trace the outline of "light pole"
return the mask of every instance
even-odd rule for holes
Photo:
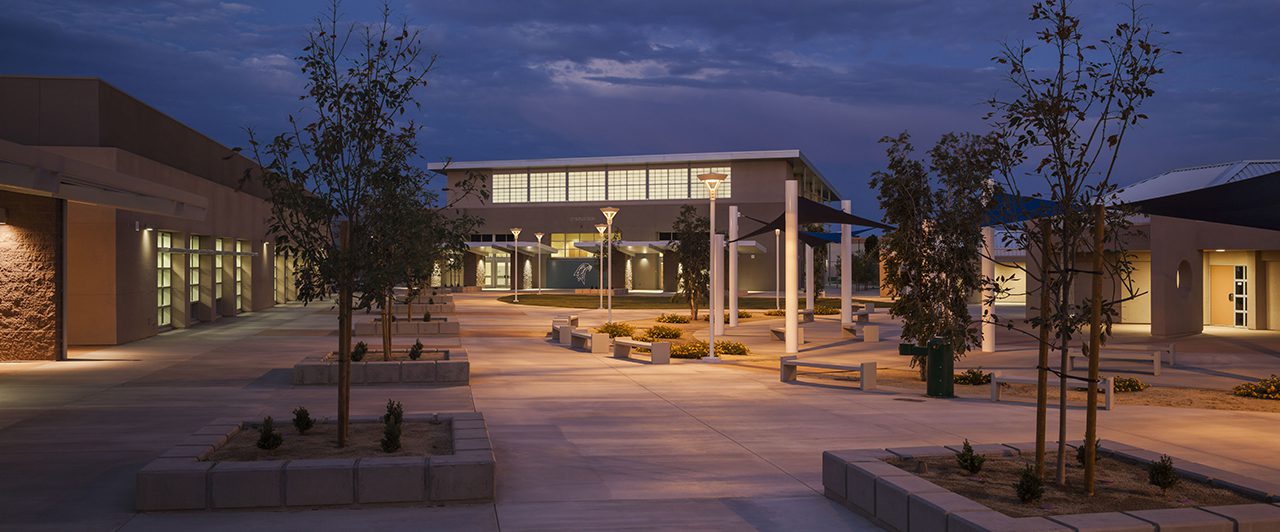
[[[606,224],[596,224],[595,227],[600,235],[600,239],[598,251],[599,265],[597,290],[599,297],[599,305],[598,309],[604,310],[604,294],[603,290],[604,282],[604,237],[607,226]]]
[[[545,234],[541,232],[536,232],[535,235],[538,245],[536,251],[535,278],[535,282],[537,283],[537,293],[540,295],[543,281],[540,275],[541,271],[541,263],[540,259],[541,247],[541,239]]]
[[[711,243],[710,255],[711,275],[710,283],[711,287],[716,287],[715,277],[717,273],[715,266],[718,254],[721,250],[716,249],[715,228],[716,217],[715,210],[716,190],[718,186],[727,176],[723,174],[713,173],[700,174],[697,178],[705,184],[709,192],[710,210],[710,224],[709,235]],[[709,305],[711,313],[709,317],[709,354],[702,360],[711,361],[718,361],[715,349],[715,334],[717,322],[723,321],[724,316],[719,314],[717,302],[720,294],[710,293],[716,290],[709,290]]]
[[[775,239],[775,252],[777,260],[776,259],[775,276],[775,310],[780,310],[780,284],[781,266],[782,252],[780,244],[780,239],[781,229],[774,229]]]
[[[606,242],[607,246],[608,264],[607,268],[608,292],[608,321],[612,323],[612,239],[612,220],[620,210],[613,207],[605,207],[600,209],[606,218],[607,236]]]
[[[518,239],[522,229],[518,227],[513,227],[510,230],[514,237],[512,255],[512,277],[513,299],[514,302],[518,303],[518,285],[517,283],[519,278],[518,271]]]

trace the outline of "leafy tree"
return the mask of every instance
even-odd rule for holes
[[[1033,45],[1020,42],[1005,43],[995,61],[1006,67],[1010,95],[991,99],[990,118],[1006,143],[1013,160],[1027,163],[1031,191],[1044,190],[1029,195],[1052,201],[1050,209],[1012,207],[1009,218],[1032,220],[1004,224],[1004,247],[1028,250],[1028,262],[1013,265],[1039,303],[1036,314],[1028,320],[1041,347],[1039,366],[1043,384],[1050,350],[1059,352],[1063,368],[1073,345],[1090,354],[1090,380],[1097,381],[1097,348],[1105,340],[1122,302],[1138,296],[1131,281],[1132,257],[1125,247],[1125,237],[1131,230],[1128,212],[1115,204],[1112,174],[1129,130],[1147,118],[1139,109],[1155,93],[1150,81],[1163,72],[1160,61],[1169,54],[1152,39],[1160,34],[1143,17],[1136,3],[1129,4],[1126,16],[1097,41],[1087,42],[1079,20],[1067,0],[1044,0],[1033,3],[1029,19],[1039,25]],[[1067,376],[1060,374],[1059,440],[1057,470],[1057,483],[1066,483],[1066,404]],[[1036,474],[1044,475],[1046,393],[1044,384],[1038,392]],[[1112,281],[1112,294],[1082,299],[1072,295],[1081,275]],[[1096,394],[1091,390],[1086,432],[1086,453],[1092,454],[1096,437]],[[1005,192],[1022,196],[1023,182],[1012,172],[1006,172],[998,186]],[[1011,277],[987,280],[992,288],[990,300],[1005,296]],[[1094,459],[1086,459],[1086,492],[1093,493]],[[987,318],[1016,331],[1015,323],[993,315]],[[1079,342],[1079,332],[1092,321],[1089,341]],[[1096,249],[1094,234],[1100,228],[1102,247]]]
[[[870,183],[877,193],[887,223],[895,226],[878,245],[885,269],[885,283],[894,302],[889,313],[903,320],[902,341],[923,345],[933,338],[942,338],[951,345],[957,358],[980,343],[978,322],[969,314],[968,304],[973,293],[982,287],[982,279],[978,260],[982,242],[980,222],[991,197],[991,175],[1001,166],[1004,155],[998,138],[993,135],[947,134],[929,151],[930,165],[912,159],[913,147],[907,132],[895,137],[886,137],[880,141],[887,144],[888,169],[875,173]],[[911,362],[920,366],[922,380],[927,368],[919,359]],[[940,188],[933,187],[930,173],[935,174]]]
[[[708,300],[710,277],[710,265],[709,218],[698,215],[697,211],[692,205],[684,205],[672,227],[675,236],[674,251],[679,269],[679,277],[680,295],[689,303],[691,320],[698,320],[698,306],[701,301]]]
[[[445,207],[434,207],[427,176],[419,170],[417,133],[421,126],[405,114],[418,108],[417,95],[425,86],[435,58],[425,56],[418,32],[405,23],[399,26],[390,23],[390,10],[384,5],[381,22],[368,25],[341,23],[336,1],[308,33],[301,56],[297,58],[306,81],[305,109],[289,118],[291,129],[261,143],[251,130],[248,138],[259,166],[260,180],[271,194],[272,212],[268,225],[278,251],[294,258],[299,266],[295,282],[300,300],[307,303],[337,294],[339,371],[338,402],[339,446],[347,442],[349,414],[352,308],[366,308],[385,297],[389,285],[406,280],[406,260],[396,252],[417,236],[422,222],[441,232],[440,218],[418,217],[427,211],[443,217]],[[454,183],[459,199],[475,188],[475,182]],[[436,249],[452,246],[453,235],[435,242]]]

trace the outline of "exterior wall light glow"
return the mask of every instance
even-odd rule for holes
[[[0,225],[7,225],[7,212],[4,208],[0,208]]]

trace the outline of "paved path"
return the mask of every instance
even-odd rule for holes
[[[168,530],[325,528],[491,530],[572,529],[874,530],[867,521],[821,497],[820,454],[825,449],[1007,441],[1030,441],[1035,412],[1028,405],[969,400],[936,401],[906,393],[862,393],[838,386],[778,383],[776,371],[677,360],[671,366],[653,366],[567,350],[541,338],[556,309],[505,305],[476,294],[457,297],[472,368],[472,387],[355,387],[353,412],[378,413],[388,397],[403,401],[408,412],[479,409],[488,419],[498,460],[498,495],[496,504],[447,507],[396,506],[296,511],[133,513],[133,474],[146,463],[210,419],[225,416],[283,415],[302,404],[321,416],[335,411],[333,388],[290,386],[288,368],[300,358],[332,347],[335,315],[324,308],[288,306],[114,348],[76,352],[76,362],[0,364],[0,529]],[[1124,406],[1101,414],[1102,436],[1280,482],[1280,459],[1269,440],[1280,414]],[[810,351],[811,356],[858,357],[857,345]],[[616,319],[650,317],[654,311],[615,311]],[[1082,412],[1073,410],[1071,434],[1082,433]],[[604,321],[599,311],[582,312],[584,322]]]

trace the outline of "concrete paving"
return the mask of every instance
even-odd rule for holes
[[[291,385],[289,371],[295,361],[333,348],[336,314],[325,305],[290,305],[117,347],[76,350],[73,362],[0,364],[0,528],[111,530],[354,528],[504,530],[555,529],[648,529],[873,530],[877,527],[821,496],[821,451],[831,449],[953,444],[965,438],[977,443],[1031,440],[1035,412],[1029,405],[978,400],[936,400],[891,390],[866,394],[838,385],[779,383],[776,370],[678,360],[663,367],[568,350],[543,339],[552,316],[565,310],[502,304],[488,294],[457,295],[464,344],[472,360],[471,387],[355,387],[352,400],[354,414],[378,414],[388,397],[403,401],[407,412],[478,410],[485,413],[498,458],[496,503],[445,507],[385,506],[295,511],[134,513],[133,476],[146,463],[214,417],[287,417],[290,409],[302,404],[321,417],[336,412],[336,395],[332,387]],[[1280,414],[1129,406],[1100,414],[1102,436],[1280,483],[1280,462],[1269,435]],[[804,356],[853,359],[875,356],[895,363],[893,322],[879,313],[888,341],[875,348],[849,343],[807,345]],[[652,318],[656,311],[615,311],[615,319]],[[602,311],[580,311],[584,326],[605,321]],[[1071,435],[1083,433],[1083,411],[1072,411]],[[751,339],[753,323],[732,333],[762,347],[768,341]],[[1230,356],[1262,360],[1242,348]],[[1009,354],[1009,366],[1021,363],[1017,354]]]

